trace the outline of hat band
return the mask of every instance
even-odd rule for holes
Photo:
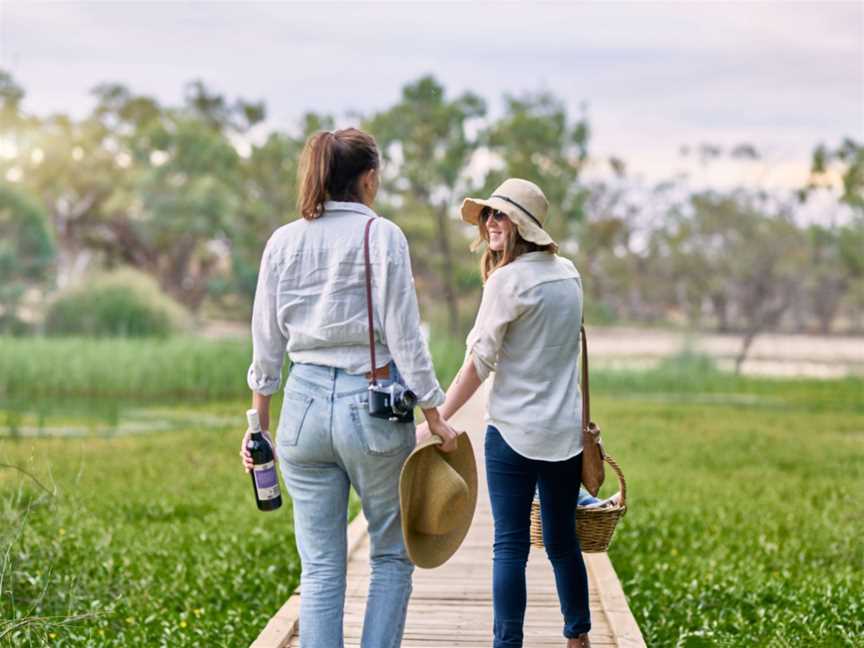
[[[523,212],[530,218],[542,229],[543,227],[541,223],[526,209],[521,205],[515,201],[506,196],[501,195],[497,194],[494,194],[490,197],[500,199],[505,201],[513,205],[519,209]]]

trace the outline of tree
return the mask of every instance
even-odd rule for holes
[[[213,92],[200,80],[195,80],[187,84],[185,88],[185,106],[191,116],[202,121],[211,128],[221,133],[245,133],[266,118],[266,106],[264,102],[252,102],[239,98],[232,103],[222,94]]]
[[[98,100],[92,114],[79,122],[61,116],[42,123],[39,145],[45,153],[41,164],[25,172],[24,178],[50,210],[63,250],[61,264],[64,276],[73,277],[97,255],[102,265],[129,264],[156,277],[163,290],[194,310],[200,305],[227,254],[225,250],[242,199],[238,154],[226,132],[242,130],[255,120],[256,112],[240,99],[230,108],[222,96],[212,94],[200,83],[195,85],[186,105],[176,108],[165,107],[149,97],[136,95],[120,84],[102,84],[93,91]]]
[[[457,261],[453,241],[461,238],[454,226],[453,207],[465,191],[465,168],[477,146],[477,141],[469,136],[466,124],[485,115],[485,103],[473,93],[466,93],[452,100],[446,97],[444,87],[430,75],[404,86],[400,102],[387,110],[374,115],[366,125],[380,144],[385,161],[397,169],[386,176],[385,192],[396,204],[397,219],[411,234],[428,240],[429,230],[422,221],[434,222],[434,246],[438,263],[430,268],[438,277],[448,311],[448,328],[451,335],[460,335],[457,283]]]
[[[0,331],[7,332],[21,329],[21,323],[18,316],[19,302],[29,288],[45,285],[51,277],[56,250],[46,213],[31,197],[7,184],[0,184]]]
[[[17,84],[9,72],[0,68],[0,127],[2,127],[2,132],[9,133],[15,130],[22,123],[23,117],[20,108],[21,103],[25,95],[23,88]]]
[[[839,175],[842,183],[842,190],[840,196],[841,201],[853,208],[860,216],[864,217],[864,145],[851,138],[845,138],[838,146],[831,148],[823,144],[818,146],[814,151],[812,156],[810,180],[808,185],[803,191],[805,196],[810,190],[821,187],[830,187],[833,183],[832,175]]]
[[[801,267],[806,257],[806,245],[802,233],[795,225],[788,206],[777,206],[743,190],[728,193],[708,191],[693,194],[690,199],[694,228],[685,241],[682,255],[692,263],[699,264],[710,271],[682,275],[682,281],[703,282],[706,275],[712,276],[707,294],[712,301],[721,303],[733,312],[735,327],[742,335],[741,347],[735,359],[735,370],[739,372],[757,335],[778,323],[791,304],[797,290]],[[706,295],[703,286],[697,286],[694,292]]]
[[[851,277],[848,271],[847,261],[854,263],[852,259],[844,259],[844,250],[842,245],[843,229],[835,227],[814,224],[807,229],[808,257],[807,271],[805,276],[806,290],[810,308],[818,322],[820,334],[828,334],[848,288]]]
[[[816,190],[823,190],[836,197],[839,203],[848,206],[851,210],[852,216],[849,223],[841,225],[833,225],[830,231],[813,232],[811,239],[814,246],[813,256],[821,263],[820,280],[814,288],[814,305],[823,330],[828,326],[839,308],[845,301],[853,319],[857,318],[857,329],[864,327],[864,223],[864,145],[852,138],[845,138],[838,146],[830,147],[823,144],[816,147],[812,154],[810,178],[807,185],[800,191],[800,198],[805,202]],[[830,271],[825,268],[826,263],[831,265]]]
[[[544,192],[550,204],[550,220],[546,226],[553,238],[561,243],[578,235],[578,226],[583,219],[586,190],[578,182],[588,158],[589,126],[585,115],[571,123],[564,104],[549,92],[518,97],[505,96],[505,111],[502,117],[490,126],[484,134],[483,143],[501,163],[500,168],[494,168],[487,173],[484,184],[484,193],[489,193],[508,177],[519,177],[535,182]]]
[[[92,118],[76,121],[62,115],[56,115],[43,120],[19,150],[16,165],[21,171],[20,184],[38,199],[49,215],[58,243],[58,280],[62,284],[75,279],[92,262],[104,236],[103,230],[108,217],[108,203],[118,192],[122,192],[128,184],[128,174],[121,161],[122,153],[113,148],[109,138],[110,132],[99,121]]]
[[[157,276],[163,289],[181,302],[194,309],[198,308],[206,295],[209,281],[220,258],[212,246],[228,239],[241,201],[239,181],[239,156],[228,140],[200,120],[172,116],[152,128],[148,134],[156,148],[164,157],[136,168],[133,189],[138,201],[130,205],[125,219],[112,219],[112,226],[118,240],[128,237],[128,244],[121,247],[125,261],[148,269]]]
[[[674,275],[662,258],[663,246],[657,234],[662,231],[659,226],[668,202],[667,190],[662,184],[649,190],[627,177],[625,165],[615,157],[608,160],[615,177],[595,180],[585,186],[586,198],[583,205],[583,219],[579,226],[577,264],[586,277],[585,288],[589,297],[586,301],[586,319],[602,322],[624,317],[634,321],[655,321],[665,318],[674,299]]]
[[[713,194],[687,196],[683,204],[671,206],[667,213],[667,219],[662,228],[654,234],[668,266],[667,276],[675,286],[679,304],[686,310],[690,324],[699,325],[704,305],[709,304],[720,332],[729,332],[733,329],[732,318],[733,299],[732,280],[737,271],[733,249],[740,244],[738,225],[730,217],[730,212],[737,214],[736,203]],[[746,218],[735,219],[747,222]]]

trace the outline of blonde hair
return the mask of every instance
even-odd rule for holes
[[[494,271],[512,262],[523,254],[531,252],[542,251],[554,254],[558,252],[558,246],[554,243],[539,245],[523,239],[519,233],[515,223],[511,221],[512,225],[503,251],[494,251],[488,247],[489,235],[483,215],[490,207],[484,207],[478,222],[479,235],[471,245],[471,251],[476,251],[486,244],[480,263],[481,279],[485,283]]]
[[[323,212],[324,202],[328,200],[359,202],[358,178],[365,172],[379,167],[379,155],[377,145],[372,136],[356,128],[333,131],[320,131],[309,137],[302,152],[298,172],[298,210],[304,218],[311,220],[319,217]]]

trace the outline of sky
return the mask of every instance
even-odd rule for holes
[[[184,83],[196,78],[228,96],[265,101],[269,110],[265,129],[296,130],[299,116],[309,110],[335,114],[347,126],[352,111],[367,114],[396,103],[403,85],[428,73],[437,76],[451,97],[470,90],[487,99],[492,117],[503,111],[503,96],[548,90],[562,99],[574,117],[585,107],[592,129],[590,153],[599,160],[612,154],[625,160],[631,173],[653,182],[694,164],[681,159],[680,147],[708,142],[730,147],[745,141],[757,146],[765,160],[742,171],[769,186],[799,186],[805,179],[811,152],[818,143],[838,144],[845,135],[864,141],[864,2],[789,2],[405,3],[242,3],[28,2],[0,0],[0,64],[26,89],[25,110],[43,115],[60,111],[83,117],[94,104],[89,91],[100,82],[117,81],[169,103],[181,100]],[[742,166],[720,165],[703,172],[709,183],[721,184],[741,180]]]

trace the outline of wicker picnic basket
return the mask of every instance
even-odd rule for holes
[[[615,473],[619,483],[620,500],[617,505],[604,507],[590,507],[578,506],[576,512],[576,531],[582,552],[592,553],[605,552],[610,544],[618,521],[626,513],[626,482],[622,472],[616,461],[607,454],[603,459],[612,469]],[[530,536],[532,545],[540,548],[544,547],[539,499],[535,497],[531,510],[531,517]]]
[[[583,325],[580,332],[582,347],[582,386],[583,392],[582,411],[583,439],[587,439],[589,434],[595,436],[599,455],[615,472],[620,488],[616,504],[599,507],[577,506],[575,525],[582,552],[605,552],[608,548],[618,521],[626,513],[626,482],[619,466],[615,460],[605,453],[599,439],[599,428],[591,421],[587,341],[587,335]],[[535,496],[531,510],[530,536],[532,545],[543,548],[542,522],[539,499]],[[586,487],[595,493],[602,482],[602,462],[596,465],[600,475],[595,485]]]

